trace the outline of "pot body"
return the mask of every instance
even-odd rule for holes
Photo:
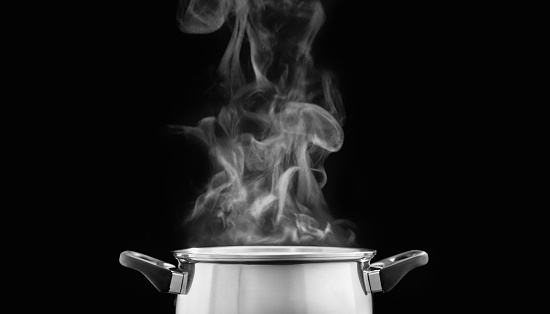
[[[194,265],[194,274],[188,294],[181,294],[177,295],[176,314],[199,314],[203,313],[238,314],[276,314],[287,313],[306,314],[337,313],[341,314],[372,313],[372,294],[365,294],[360,279],[357,262],[333,262],[282,264],[249,264],[209,263],[201,262]]]
[[[373,263],[369,260],[374,256],[375,251],[364,249],[317,247],[219,247],[215,248],[193,248],[174,252],[179,266],[173,265],[140,253],[129,251],[122,252],[119,259],[122,265],[140,271],[161,292],[177,294],[176,307],[176,314],[310,314],[331,313],[345,314],[372,313],[372,294],[378,292],[389,292],[410,270],[428,263],[428,255],[424,251],[416,250],[401,253]]]

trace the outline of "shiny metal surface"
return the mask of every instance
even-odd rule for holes
[[[202,262],[265,262],[280,261],[289,262],[293,261],[310,262],[345,261],[369,260],[375,255],[376,251],[367,249],[353,248],[329,247],[299,246],[230,246],[226,247],[195,248],[173,251],[174,256],[179,260]]]
[[[232,314],[279,314],[283,313],[318,314],[365,314],[372,313],[372,294],[365,295],[358,274],[357,262],[341,262],[282,264],[245,264],[211,263],[202,262],[195,264],[194,278],[187,295],[177,295],[176,314],[209,313]]]

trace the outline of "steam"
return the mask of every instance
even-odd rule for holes
[[[323,8],[318,0],[191,0],[180,3],[179,26],[183,32],[201,34],[214,32],[227,23],[232,27],[232,35],[219,67],[229,99],[228,105],[222,108],[218,116],[203,118],[196,127],[183,127],[184,131],[202,140],[209,148],[218,170],[207,185],[205,193],[198,198],[189,220],[196,231],[193,246],[218,245],[353,245],[354,233],[343,228],[330,215],[321,191],[328,178],[322,165],[327,155],[340,149],[344,138],[342,127],[344,116],[339,93],[333,86],[331,76],[314,68],[310,53],[311,45],[324,20]]]

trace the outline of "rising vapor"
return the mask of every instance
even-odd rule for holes
[[[183,127],[183,131],[200,139],[207,145],[219,171],[211,178],[204,193],[197,200],[189,221],[196,229],[192,246],[239,245],[323,245],[354,246],[354,234],[331,217],[321,191],[327,179],[323,163],[328,154],[341,148],[344,138],[342,127],[344,116],[341,98],[328,73],[315,69],[310,53],[312,43],[325,18],[321,3],[316,0],[263,0],[237,0],[217,1],[191,0],[180,3],[179,26],[183,32],[202,34],[214,32],[227,24],[232,30],[231,38],[218,68],[228,97],[228,103],[216,117],[207,117],[194,127]]]

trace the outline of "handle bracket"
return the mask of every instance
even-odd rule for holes
[[[175,271],[171,271],[172,275],[171,279],[170,286],[168,293],[179,294],[183,293],[187,290],[186,288],[188,280],[188,273],[180,273]]]
[[[363,271],[363,278],[364,278],[366,294],[371,293],[380,292],[378,291],[383,291],[381,283],[380,274],[378,269],[374,270],[368,271]]]

